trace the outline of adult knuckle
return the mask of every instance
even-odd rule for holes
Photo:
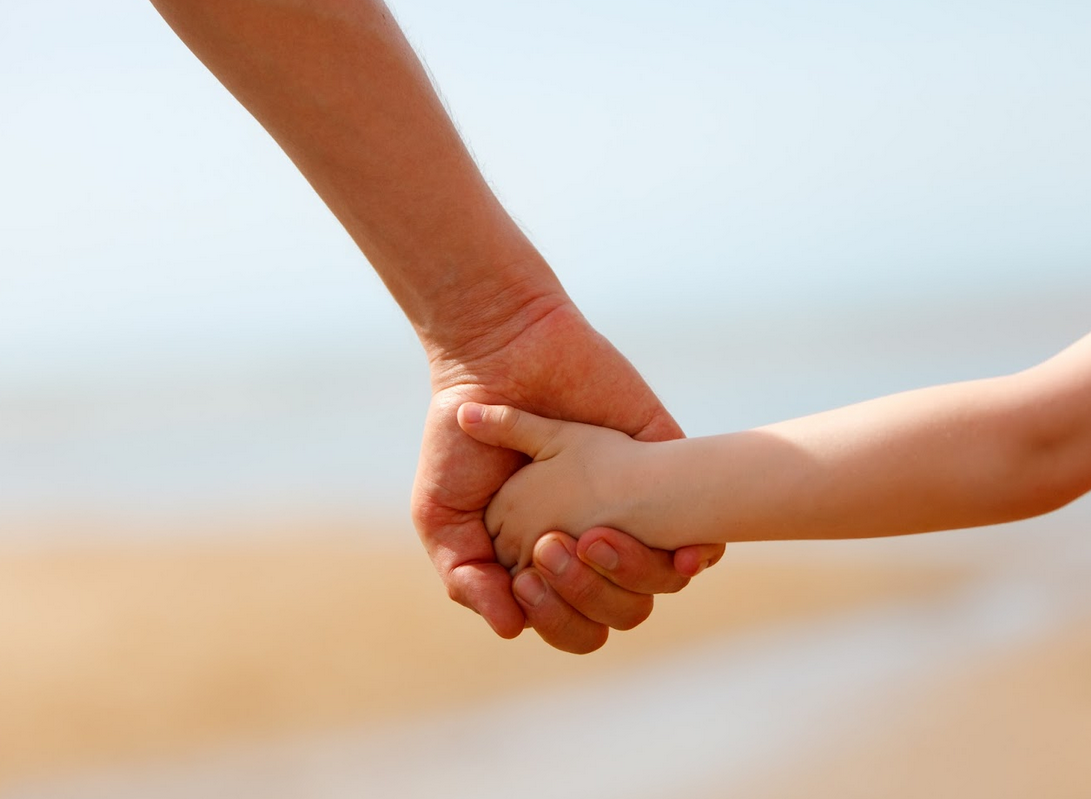
[[[655,598],[650,595],[641,595],[639,599],[632,602],[625,613],[612,625],[615,629],[623,631],[632,629],[647,620],[653,611]]]
[[[412,521],[418,532],[423,533],[433,530],[440,526],[446,518],[444,510],[428,496],[422,492],[416,491],[411,499],[410,512]]]
[[[443,576],[443,580],[448,598],[453,601],[465,607],[472,607],[466,596],[465,590],[460,582],[456,580],[450,575]]]
[[[576,608],[587,608],[596,605],[603,598],[604,590],[602,579],[596,575],[592,576],[589,575],[569,586],[569,602]]]

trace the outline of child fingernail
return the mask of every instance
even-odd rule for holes
[[[571,559],[570,553],[561,541],[554,539],[545,543],[537,552],[536,562],[555,576],[560,576],[566,570]]]
[[[587,551],[587,556],[590,561],[596,565],[608,571],[616,569],[619,564],[619,557],[617,552],[614,548],[604,541],[597,541],[590,546]]]
[[[471,424],[478,423],[482,420],[484,407],[476,403],[465,403],[462,407],[462,417],[464,421]]]
[[[517,597],[530,607],[537,607],[545,597],[546,589],[541,577],[532,571],[528,571],[519,575],[513,583],[513,589]]]

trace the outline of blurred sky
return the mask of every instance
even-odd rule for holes
[[[1086,332],[1091,280],[1091,5],[1083,2],[677,2],[420,2],[393,3],[490,181],[590,317],[638,364],[690,432],[723,431],[910,386],[1024,367]],[[179,42],[147,2],[3,0],[0,23],[0,514],[164,512],[221,504],[404,508],[427,398],[427,377],[410,328],[344,232],[268,136]]]

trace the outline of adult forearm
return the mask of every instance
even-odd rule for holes
[[[663,552],[637,551],[636,544],[613,532],[619,560],[596,571],[576,558],[561,572],[544,568],[513,578],[498,562],[482,517],[489,499],[520,464],[512,453],[488,451],[459,431],[453,414],[461,401],[505,401],[618,429],[650,441],[682,433],[629,363],[581,317],[540,255],[497,201],[460,139],[422,67],[384,4],[378,0],[151,0],[180,37],[278,142],[357,242],[417,330],[431,361],[432,393],[412,502],[414,524],[452,598],[476,610],[504,637],[517,636],[529,621],[553,646],[582,653],[602,646],[610,626],[631,628],[651,611],[650,592],[676,590],[686,582]],[[707,563],[719,557],[716,548],[690,551]]]
[[[151,0],[161,14],[196,55],[273,136],[356,241],[426,343],[451,344],[488,331],[495,319],[546,297],[564,296],[556,279],[496,199],[468,153],[420,63],[384,3],[373,0]]]

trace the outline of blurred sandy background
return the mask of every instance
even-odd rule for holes
[[[506,643],[446,598],[406,519],[427,389],[426,367],[404,320],[342,231],[271,142],[186,52],[147,4],[6,1],[0,9],[0,147],[6,155],[0,198],[0,797],[251,796],[791,797],[1085,797],[1091,789],[1091,507],[1086,500],[1045,519],[994,529],[889,541],[738,546],[682,594],[660,598],[651,620],[583,659],[548,651],[531,632]],[[1008,372],[1033,364],[1087,332],[1091,292],[1091,49],[1091,8],[1059,0],[1037,4],[861,3],[654,3],[450,4],[420,1],[393,4],[428,63],[484,169],[587,314],[645,374],[690,435],[738,429],[920,385]]]
[[[883,568],[848,557],[811,569],[804,555],[745,554],[702,588],[662,601],[653,626],[622,637],[598,657],[578,659],[548,652],[530,635],[512,645],[496,641],[471,616],[446,603],[425,559],[405,551],[382,551],[345,541],[318,540],[239,547],[162,546],[9,556],[4,559],[3,630],[5,660],[2,732],[5,779],[50,769],[161,755],[251,736],[363,724],[380,726],[394,718],[455,711],[528,691],[554,691],[572,681],[600,678],[660,654],[671,644],[746,632],[747,628],[847,611],[864,602],[900,600],[925,592],[952,590],[964,577],[957,569]]]
[[[258,544],[98,545],[6,552],[0,560],[0,637],[4,668],[0,691],[0,795],[16,797],[203,796],[498,795],[535,774],[527,796],[667,796],[679,789],[696,796],[969,796],[1084,796],[1091,776],[1086,755],[1091,738],[1091,592],[1085,587],[1091,557],[1061,567],[1059,559],[1016,556],[1029,542],[1007,534],[1001,545],[969,536],[941,557],[924,538],[903,542],[734,546],[723,565],[681,595],[661,598],[653,619],[587,658],[547,651],[531,634],[503,643],[444,597],[423,556],[410,550],[361,545],[356,530],[326,527],[293,537],[283,530]],[[1071,555],[1075,538],[1044,527],[1036,535]]]

